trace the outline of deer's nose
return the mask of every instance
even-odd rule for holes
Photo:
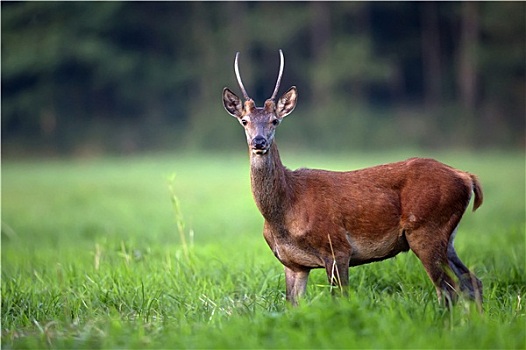
[[[265,149],[267,145],[267,141],[264,137],[260,136],[256,136],[252,141],[252,146],[256,149]]]

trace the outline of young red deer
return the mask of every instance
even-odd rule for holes
[[[452,168],[433,159],[414,158],[399,162],[354,171],[342,172],[308,169],[289,170],[282,165],[274,136],[276,128],[284,118],[294,110],[297,100],[297,89],[293,86],[275,103],[284,67],[284,58],[280,49],[281,64],[276,86],[270,99],[266,100],[264,107],[257,107],[244,88],[238,69],[238,52],[234,64],[237,79],[245,100],[244,104],[230,89],[223,88],[223,103],[227,112],[238,119],[244,128],[249,149],[251,186],[256,204],[264,218],[264,237],[277,258],[285,266],[286,286],[286,297],[293,305],[305,291],[310,269],[325,268],[330,283],[341,288],[348,285],[348,271],[349,267],[386,259],[411,249],[421,261],[436,289],[440,301],[445,299],[448,306],[456,298],[457,286],[449,274],[449,269],[458,277],[461,290],[480,303],[482,296],[482,283],[459,259],[453,246],[457,227],[468,205],[473,191],[475,195],[473,210],[477,209],[483,202],[482,188],[475,175]]]

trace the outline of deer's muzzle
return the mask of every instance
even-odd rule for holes
[[[264,137],[260,136],[256,136],[251,142],[252,152],[256,154],[265,154],[268,150],[268,142]]]

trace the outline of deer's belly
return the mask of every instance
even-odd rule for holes
[[[354,266],[382,260],[390,258],[401,252],[409,251],[409,246],[403,231],[395,231],[388,234],[382,235],[364,235],[360,236],[349,234],[345,235],[351,247],[350,266]]]

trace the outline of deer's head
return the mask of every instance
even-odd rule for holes
[[[249,148],[253,154],[262,156],[267,153],[273,143],[275,130],[285,116],[289,114],[294,110],[297,100],[297,90],[295,86],[291,87],[276,103],[275,100],[279,87],[284,67],[284,59],[282,51],[280,49],[280,70],[274,91],[271,97],[265,101],[264,107],[256,107],[255,103],[248,95],[244,87],[239,73],[238,62],[239,53],[236,54],[234,67],[237,79],[245,100],[244,104],[239,97],[229,89],[225,87],[223,91],[223,103],[224,107],[228,113],[236,118],[244,128]]]

